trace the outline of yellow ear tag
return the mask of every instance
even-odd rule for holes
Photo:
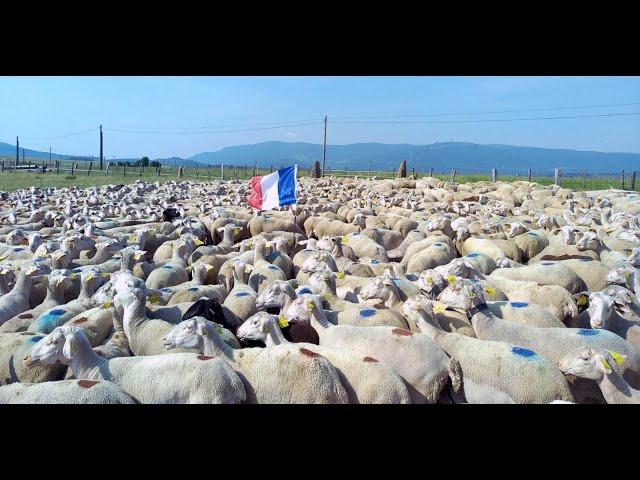
[[[253,270],[253,266],[249,264],[248,263],[245,267],[245,273],[249,273]]]
[[[611,370],[612,368],[609,363],[608,363],[606,359],[601,359],[601,363],[606,369]]]
[[[77,272],[73,272],[70,276],[70,278],[74,279],[77,278],[78,278],[79,274]]]
[[[485,290],[486,293],[493,296],[494,295],[496,295],[496,290],[492,287],[487,287]]]
[[[160,299],[158,295],[154,293],[152,293],[148,298],[151,303],[158,303]]]
[[[271,242],[267,242],[266,244],[265,242],[265,247],[270,248],[272,247],[273,243]]]
[[[216,324],[214,325],[215,331],[218,335],[221,335],[222,333],[222,327],[220,325]]]
[[[97,335],[98,334],[94,331],[90,329],[87,329],[85,330],[87,334],[90,338],[95,338]]]
[[[341,279],[341,280],[345,278],[346,274],[345,272],[341,271],[336,274],[337,278]]]
[[[583,306],[587,304],[587,299],[589,298],[585,295],[581,295],[577,300],[577,302],[576,302],[578,306]]]
[[[433,302],[432,306],[434,314],[439,314],[443,313],[446,309],[446,307],[443,303],[439,302],[435,301],[437,302]]]
[[[608,352],[612,357],[616,363],[616,364],[621,365],[624,363],[624,358],[617,352],[608,350]]]
[[[278,325],[282,328],[289,326],[289,323],[287,319],[283,316],[279,316],[278,319]]]
[[[10,271],[9,270],[5,268],[6,269],[2,269],[0,272],[0,274],[6,274]]]
[[[349,243],[349,238],[347,236],[343,236],[342,235],[341,240],[342,245],[348,245]]]
[[[102,274],[101,272],[101,277],[106,279],[110,279],[111,274],[109,273],[103,272]]]
[[[106,308],[110,308],[112,306],[112,302],[107,300],[108,301],[103,302],[103,303],[102,307],[106,309]]]
[[[433,285],[434,283],[434,281],[432,277],[428,276],[427,278],[426,276],[426,281],[428,285]]]
[[[330,301],[332,297],[331,295],[327,294],[323,294],[322,297],[323,300],[326,301]]]
[[[309,301],[307,303],[306,301],[306,306],[309,310],[313,310],[315,308],[315,304],[313,302]]]
[[[133,235],[132,235],[128,237],[129,242],[134,243],[137,241],[137,237]]]
[[[625,279],[629,279],[632,275],[632,272],[628,271],[625,271],[624,274]],[[1,256],[0,258],[2,258]]]
[[[450,284],[454,283],[456,281],[456,277],[454,275],[450,274],[446,276],[446,281]]]
[[[194,242],[196,246],[200,246],[204,244],[205,243],[198,239],[194,241]]]

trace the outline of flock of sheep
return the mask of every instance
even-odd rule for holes
[[[640,249],[640,199],[636,193],[615,190],[584,192],[526,182],[453,184],[432,178],[387,180],[300,178],[297,205],[259,214],[247,207],[248,181],[143,183],[85,188],[34,188],[0,194],[0,403],[640,403]]]

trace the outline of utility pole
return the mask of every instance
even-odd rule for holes
[[[52,157],[51,151],[51,147],[49,147],[49,166],[51,163],[51,155]]]
[[[26,149],[22,148],[22,159],[24,165],[25,162],[25,150]]]
[[[327,125],[327,117],[325,114],[324,121],[324,132],[323,153],[322,173],[322,177],[324,177],[325,168],[326,152],[326,145]]]
[[[16,140],[16,166],[19,162],[19,138],[17,135]]]
[[[103,168],[103,138],[102,125],[100,125],[100,162],[99,164],[101,172]]]

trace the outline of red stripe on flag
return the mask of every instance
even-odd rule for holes
[[[260,210],[262,207],[262,195],[261,186],[260,181],[261,183],[262,176],[255,176],[257,177],[252,177],[251,182],[251,193],[247,200],[248,205],[252,207]]]

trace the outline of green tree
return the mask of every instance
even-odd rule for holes
[[[142,166],[147,167],[149,166],[149,158],[145,156],[141,158],[140,163]]]
[[[160,167],[160,165],[161,165],[159,161],[152,161],[148,164],[152,167],[157,168],[155,167]]]

